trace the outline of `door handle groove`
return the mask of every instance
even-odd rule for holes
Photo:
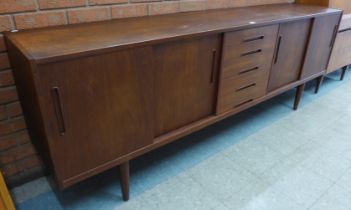
[[[348,28],[338,31],[339,33],[348,32],[346,31],[351,31],[351,28]]]
[[[252,99],[248,99],[250,100],[247,100],[234,106],[234,108],[236,108],[251,102],[254,100]]]
[[[238,73],[240,75],[248,73],[252,71],[258,70],[259,68],[257,65],[256,67],[248,69],[243,70]]]
[[[258,53],[262,52],[262,49],[258,49],[258,50],[251,51],[241,54],[242,58],[244,56],[246,56]]]
[[[238,92],[249,88],[252,87],[256,86],[256,83],[254,83],[241,87],[237,89],[236,88],[236,92]]]
[[[263,35],[258,36],[249,38],[243,40],[243,42],[249,42],[259,40],[264,39],[265,36]]]
[[[282,36],[279,36],[278,42],[277,45],[277,49],[276,50],[274,64],[276,64],[277,63],[280,49],[281,44]]]
[[[60,134],[60,135],[64,135],[66,131],[63,115],[61,99],[60,98],[59,88],[57,87],[53,87],[52,90],[53,102],[56,116],[59,130]]]

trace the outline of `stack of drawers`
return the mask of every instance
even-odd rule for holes
[[[327,73],[330,73],[348,65],[351,64],[351,50],[350,52],[351,46],[351,14],[347,14],[349,15],[343,15],[337,36],[335,42],[328,67]]]
[[[237,108],[258,98],[265,95],[269,78],[269,74],[273,58],[278,30],[278,25],[272,25],[263,27],[244,30],[233,32],[225,33],[224,38],[223,53],[220,78],[219,93],[217,108],[217,113],[221,113],[227,111]]]

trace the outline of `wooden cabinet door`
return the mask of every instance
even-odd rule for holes
[[[204,118],[207,116],[214,114],[216,93],[217,77],[220,40],[220,35],[205,37],[200,37],[171,42],[154,46],[155,66],[155,124],[155,137],[159,136],[168,132]]]
[[[75,176],[134,151],[144,146],[152,143],[152,89],[149,84],[153,84],[152,65],[152,47],[146,47],[119,51],[106,54],[93,56],[40,66],[37,76],[39,80],[40,90],[40,102],[43,113],[50,150],[54,164],[54,170],[61,181]]]
[[[298,80],[300,75],[309,35],[311,23],[311,19],[303,20],[285,23],[280,25],[277,44],[276,49],[276,53],[273,61],[268,88],[269,92],[289,84]]]
[[[309,43],[301,76],[301,79],[307,78],[326,71],[328,66],[329,59],[333,45],[337,33],[340,17],[340,13],[331,15],[316,17],[313,22],[312,30]]]

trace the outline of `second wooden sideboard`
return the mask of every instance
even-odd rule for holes
[[[306,82],[321,76],[325,73],[340,19],[342,11],[322,7],[291,4],[280,4],[231,9],[217,10],[128,19],[24,31],[5,34],[17,86],[28,126],[34,143],[51,169],[60,188],[64,188],[120,164],[123,198],[128,199],[129,166],[128,161],[147,152],[157,148],[295,87],[298,87],[294,108],[296,109]]]
[[[338,32],[333,50],[331,54],[329,65],[326,73],[330,73],[335,71],[341,68],[342,70],[340,80],[343,80],[349,65],[350,63],[351,65],[351,54],[350,50],[351,44],[351,14],[347,14],[349,15],[343,15]]]

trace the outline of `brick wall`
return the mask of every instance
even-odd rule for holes
[[[86,22],[107,20],[117,18],[123,18],[139,16],[153,15],[210,9],[265,4],[288,2],[292,2],[294,0],[0,0],[0,167],[4,174],[9,185],[12,186],[25,182],[35,177],[42,175],[43,169],[42,163],[31,143],[22,114],[21,108],[16,91],[3,37],[1,32],[16,29],[20,30],[25,29]]]

